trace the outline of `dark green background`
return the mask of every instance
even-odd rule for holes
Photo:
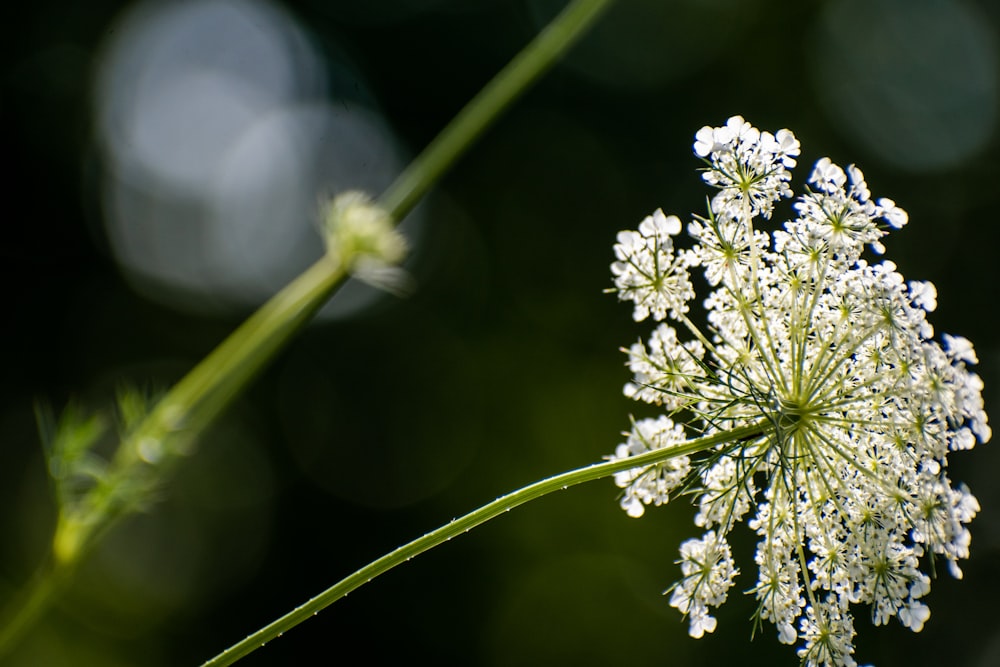
[[[14,665],[196,665],[377,556],[509,490],[611,453],[635,406],[620,396],[627,375],[619,348],[648,333],[606,289],[614,235],[658,207],[682,216],[703,210],[705,195],[690,147],[695,130],[738,112],[762,129],[791,128],[804,144],[796,189],[820,156],[862,166],[875,196],[889,196],[910,213],[910,225],[887,238],[888,254],[908,279],[932,280],[938,287],[937,330],[967,336],[977,345],[988,409],[998,416],[998,278],[997,42],[1000,11],[993,2],[768,2],[764,0],[621,0],[599,28],[488,132],[426,201],[426,227],[410,268],[420,288],[407,300],[386,300],[351,318],[314,324],[294,341],[180,468],[157,506],[120,526],[86,563],[76,584],[11,660]],[[0,423],[0,598],[24,581],[43,555],[53,516],[32,414],[33,399],[103,406],[119,381],[160,388],[178,379],[250,311],[192,311],[131,288],[104,238],[92,125],[94,57],[115,32],[124,3],[95,1],[82,6],[41,1],[7,5],[0,48],[0,158],[4,164],[1,263],[4,303]],[[651,510],[637,521],[617,508],[615,487],[604,480],[548,497],[398,568],[256,653],[240,664],[643,665],[797,665],[793,649],[778,645],[771,626],[750,643],[752,600],[738,592],[752,586],[753,537],[741,530],[733,545],[744,576],[719,614],[719,630],[696,642],[661,593],[677,576],[676,548],[698,532],[684,503]],[[348,62],[406,151],[416,153],[538,29],[538,19],[562,3],[493,0],[344,0],[286,5],[332,64]],[[952,457],[951,476],[969,483],[982,505],[963,582],[940,576],[928,597],[932,618],[917,636],[898,625],[874,628],[859,610],[858,663],[917,666],[1000,664],[1000,498],[993,444]],[[989,49],[960,53],[970,18]],[[965,129],[986,123],[973,150],[961,149]]]

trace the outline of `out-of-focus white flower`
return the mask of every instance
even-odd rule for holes
[[[394,222],[388,213],[365,193],[357,191],[348,191],[338,195],[325,208],[322,222],[328,256],[343,264],[346,270],[357,278],[377,287],[396,294],[406,294],[411,288],[409,275],[397,266],[406,256],[408,248],[405,238],[394,228]]]

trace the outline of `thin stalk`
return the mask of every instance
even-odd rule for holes
[[[111,467],[124,477],[143,456],[143,442],[190,442],[223,411],[290,339],[314,315],[346,277],[345,267],[326,255],[265,304],[180,381],[159,401],[136,431],[119,448]],[[378,202],[395,221],[400,221],[496,118],[565,52],[613,0],[574,0],[477,95],[393,183]],[[31,582],[21,599],[28,602],[15,609],[7,626],[0,633],[0,656],[10,650],[23,633],[41,616],[82,555],[114,521],[128,512],[118,505],[114,490],[101,485],[93,490],[86,515],[60,516],[53,542],[53,565]],[[108,479],[112,484],[118,475],[113,473]]]
[[[171,389],[156,405],[138,428],[119,446],[111,467],[114,473],[92,491],[85,516],[60,515],[53,544],[56,563],[65,564],[77,560],[96,534],[103,532],[107,524],[128,509],[115,506],[119,498],[112,488],[120,482],[119,477],[133,474],[142,457],[144,442],[163,443],[163,447],[183,448],[186,443],[193,439],[223,411],[287,342],[320,308],[345,275],[344,266],[325,255],[260,308]],[[176,452],[165,453],[166,460],[177,460]]]
[[[523,49],[465,106],[435,139],[403,172],[378,201],[398,222],[406,215],[427,191],[501,113],[518,98],[590,27],[613,0],[574,0]]]
[[[202,667],[223,667],[235,662],[314,615],[334,602],[395,567],[434,547],[438,546],[518,506],[556,491],[585,482],[605,478],[619,471],[648,466],[680,456],[701,452],[719,444],[753,438],[765,433],[769,426],[763,423],[742,427],[694,439],[666,448],[655,450],[625,459],[604,462],[565,472],[534,483],[501,497],[418,538],[377,559],[324,591],[300,606],[204,663]]]
[[[49,607],[61,589],[71,578],[76,565],[83,556],[114,523],[128,513],[113,490],[122,478],[134,474],[140,458],[143,440],[177,443],[192,439],[223,410],[291,337],[324,304],[346,273],[340,264],[324,256],[260,308],[182,379],[161,399],[142,423],[118,448],[108,478],[91,490],[85,512],[60,513],[54,533],[51,562],[39,571],[16,600],[8,605],[9,613],[0,632],[0,657],[8,653]]]
[[[9,617],[3,619],[0,628],[0,647],[12,648],[18,639],[43,615],[59,592],[68,576],[68,572],[63,568],[46,565],[35,574],[32,585],[23,590],[8,607],[15,610]],[[6,655],[7,650],[0,650],[0,656]]]

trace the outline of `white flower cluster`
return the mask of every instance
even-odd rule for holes
[[[689,457],[681,455],[647,468],[635,468],[617,473],[614,478],[616,485],[625,489],[621,501],[621,507],[632,517],[641,517],[647,504],[666,505],[670,494],[686,479],[691,470]],[[613,458],[623,459],[684,441],[685,437],[683,427],[664,415],[656,419],[648,419],[635,423],[626,443],[619,444]]]
[[[931,613],[921,599],[930,589],[930,578],[920,568],[942,557],[955,577],[961,577],[958,561],[968,557],[970,534],[966,526],[980,507],[965,486],[953,486],[947,474],[947,454],[991,439],[978,376],[968,368],[978,360],[968,339],[944,335],[939,344],[925,315],[936,307],[936,289],[928,282],[906,282],[890,260],[872,264],[862,257],[865,248],[883,254],[882,236],[906,223],[908,216],[889,199],[873,199],[859,168],[841,168],[825,158],[815,164],[806,191],[793,204],[796,217],[771,233],[754,227],[756,218],[769,218],[776,202],[791,195],[788,181],[800,147],[792,132],[762,133],[737,115],[722,127],[699,130],[694,149],[705,162],[704,181],[717,190],[707,215],[686,225],[694,246],[681,252],[673,247],[681,222],[658,211],[633,231],[619,233],[612,272],[619,299],[634,301],[634,318],[662,321],[649,338],[627,350],[633,378],[625,387],[626,396],[664,408],[662,417],[637,421],[611,459],[620,460],[653,449],[666,449],[684,440],[684,430],[672,421],[683,418],[695,436],[741,429],[742,436],[692,459],[684,456],[617,474],[615,481],[625,491],[621,503],[630,516],[641,516],[645,504],[662,504],[680,488],[695,493],[696,523],[706,534],[680,545],[682,578],[673,586],[670,604],[686,615],[695,638],[716,627],[709,609],[724,602],[737,574],[726,536],[743,519],[757,534],[756,620],[773,622],[780,642],[799,645],[798,656],[810,667],[854,666],[854,613],[866,605],[876,626],[894,618],[918,632]],[[709,325],[703,331],[686,316],[694,291],[688,271],[700,266],[711,291],[704,302]]]
[[[681,220],[675,216],[666,217],[660,209],[653,214],[645,218],[640,224],[637,231],[623,231],[619,233],[614,250],[618,260],[611,265],[617,289],[621,295],[635,302],[633,318],[640,322],[652,313],[655,319],[662,320],[668,312],[675,319],[688,310],[688,301],[695,296],[688,272],[688,262],[685,254],[675,253],[672,238],[682,230]]]

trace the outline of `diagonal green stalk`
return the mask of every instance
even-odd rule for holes
[[[395,567],[518,506],[556,491],[585,482],[604,478],[620,471],[652,465],[680,456],[698,453],[720,444],[758,437],[766,432],[769,426],[764,424],[755,424],[717,433],[624,459],[594,464],[546,478],[503,496],[408,543],[365,566],[295,609],[204,663],[202,667],[222,667],[233,663],[314,615],[334,602]]]
[[[426,192],[496,118],[503,111],[526,91],[590,27],[613,0],[574,0],[525,47],[460,111],[444,130],[403,172],[378,201],[397,221],[412,208]]]
[[[128,479],[136,469],[148,463],[149,444],[171,443],[181,453],[242,391],[256,375],[313,316],[347,276],[345,265],[327,254],[266,303],[183,378],[153,408],[139,427],[125,438],[111,463],[109,477],[92,489],[78,511],[61,513],[56,525],[51,564],[35,577],[11,609],[0,632],[0,656],[4,655],[47,609],[82,557],[115,521],[131,511],[115,492],[114,485]],[[385,192],[378,203],[395,222],[400,221],[485,130],[582,35],[613,0],[574,0],[471,100]]]
[[[2,619],[4,624],[0,628],[0,658],[4,655],[25,632],[43,615],[59,592],[69,574],[66,568],[46,564],[35,573],[30,586],[21,591],[9,603],[10,608],[15,610],[11,617]]]
[[[53,545],[53,554],[57,564],[69,564],[76,561],[97,535],[129,508],[117,506],[119,499],[114,490],[124,477],[136,474],[136,466],[144,463],[143,456],[151,443],[181,452],[228,406],[283,346],[321,307],[346,274],[342,264],[325,255],[261,307],[175,385],[155,406],[135,431],[128,435],[117,450],[110,468],[111,474],[89,493],[85,513],[61,514],[57,524]],[[175,455],[164,459],[172,462],[177,460]]]
[[[23,592],[9,603],[6,614],[0,621],[0,657],[10,651],[21,637],[37,622],[56,598],[60,589],[69,582],[81,558],[117,520],[128,514],[130,508],[123,505],[114,487],[139,474],[145,442],[166,443],[183,451],[182,443],[194,438],[227,406],[297,330],[308,321],[323,304],[345,275],[342,264],[324,256],[264,305],[173,387],[156,405],[135,431],[125,438],[117,450],[108,475],[89,492],[80,510],[69,512],[61,508],[54,533],[50,562],[35,575]]]

